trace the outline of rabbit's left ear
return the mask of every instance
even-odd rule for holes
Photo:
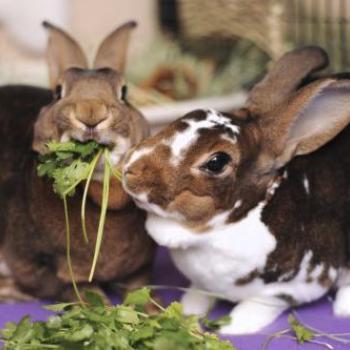
[[[250,92],[246,106],[255,114],[261,115],[270,112],[280,105],[286,103],[290,96],[294,94],[298,87],[306,77],[312,73],[322,69],[328,65],[328,55],[322,48],[313,46],[295,49],[283,55],[278,61],[274,63],[267,75],[257,84],[253,88]]]
[[[122,73],[125,67],[130,34],[137,24],[133,21],[130,21],[119,27],[107,36],[103,41],[99,47],[94,61],[94,68],[98,69],[103,68],[111,68],[117,71]]]
[[[277,156],[276,163],[277,168],[287,163],[294,156],[307,154],[316,150],[331,140],[349,124],[350,120],[350,81],[342,80],[338,81],[331,79],[316,82],[299,91],[290,101],[286,106],[280,108],[272,119],[271,117],[269,121],[261,117],[262,129],[267,142],[274,149]],[[268,125],[264,125],[265,121]]]
[[[87,68],[87,60],[80,46],[73,38],[60,28],[44,20],[43,25],[49,32],[47,51],[47,59],[49,70],[49,74],[51,89],[55,90],[62,74],[66,69],[74,67],[83,69]]]

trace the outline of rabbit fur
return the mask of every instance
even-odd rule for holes
[[[2,150],[0,155],[2,167],[0,186],[3,209],[0,217],[3,262],[7,265],[16,284],[22,291],[35,297],[55,299],[74,299],[66,256],[65,222],[62,201],[53,191],[51,182],[36,175],[37,155],[47,152],[46,143],[50,141],[67,141],[73,139],[83,142],[93,140],[108,145],[111,150],[111,157],[114,167],[120,168],[128,150],[148,135],[148,126],[143,116],[127,102],[125,80],[123,76],[130,33],[135,26],[135,22],[128,22],[115,30],[100,45],[92,68],[88,67],[86,58],[77,42],[60,28],[45,22],[49,35],[47,54],[51,91],[28,86],[8,86],[0,88],[0,110]],[[94,280],[95,285],[104,285],[116,282],[123,283],[127,290],[148,284],[155,248],[155,244],[144,228],[145,213],[134,205],[118,181],[112,180],[103,242]],[[79,286],[88,286],[88,276],[93,254],[100,211],[102,161],[91,184],[86,210],[86,223],[90,239],[88,244],[84,244],[81,231],[80,210],[82,193],[81,188],[69,202],[71,229],[71,252],[74,274]]]
[[[224,334],[246,334],[258,331],[272,322],[284,311],[290,307],[317,300],[333,289],[338,289],[334,305],[335,315],[350,316],[349,225],[350,158],[347,154],[350,144],[350,82],[345,75],[317,78],[312,75],[329,64],[327,54],[319,47],[305,47],[288,52],[275,63],[262,81],[251,90],[245,105],[229,114],[211,110],[196,110],[175,121],[157,134],[143,141],[129,154],[124,167],[123,184],[126,191],[132,196],[139,207],[148,211],[146,226],[148,232],[159,245],[168,247],[175,265],[191,282],[191,288],[182,299],[186,313],[205,315],[217,295],[236,304],[231,313],[232,322],[220,330]]]

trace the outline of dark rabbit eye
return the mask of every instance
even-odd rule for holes
[[[57,85],[54,92],[54,99],[57,100],[58,100],[62,98],[62,85]]]
[[[223,152],[219,152],[215,154],[214,154],[211,159],[202,166],[203,169],[209,172],[214,174],[218,174],[222,172],[225,168],[227,164],[231,161],[231,157],[227,154]]]
[[[126,85],[123,85],[121,88],[121,99],[122,101],[126,101],[127,99],[127,95],[128,89]]]

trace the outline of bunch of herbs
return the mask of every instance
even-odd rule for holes
[[[81,213],[82,230],[84,239],[87,244],[88,240],[85,217],[87,196],[89,187],[93,176],[94,170],[102,156],[104,159],[104,170],[102,200],[101,211],[93,260],[89,278],[91,282],[96,268],[103,237],[103,233],[107,210],[109,194],[109,188],[110,176],[113,175],[120,180],[120,174],[114,170],[110,161],[109,149],[105,146],[99,144],[94,141],[83,143],[76,141],[70,141],[65,143],[51,142],[47,144],[48,150],[47,154],[39,156],[39,164],[37,168],[38,175],[41,177],[47,177],[53,180],[53,190],[62,198],[64,210],[66,229],[66,253],[68,266],[74,289],[78,299],[82,303],[81,297],[75,281],[71,260],[70,227],[70,223],[67,197],[73,196],[76,192],[76,188],[81,182],[85,181],[85,186],[82,198]]]
[[[129,294],[122,305],[106,306],[100,296],[92,292],[87,292],[85,298],[89,304],[84,307],[78,303],[57,304],[46,308],[56,313],[45,322],[32,322],[27,316],[17,324],[9,322],[1,332],[1,336],[4,343],[3,350],[37,350],[48,349],[69,350],[73,349],[100,350],[152,350],[176,350],[180,349],[195,350],[234,350],[233,346],[229,342],[220,340],[216,335],[201,331],[199,320],[194,316],[184,316],[181,304],[175,302],[166,308],[161,307],[156,301],[151,298],[149,289],[143,288]],[[155,315],[148,315],[145,311],[147,303],[152,303],[159,308],[159,313]]]

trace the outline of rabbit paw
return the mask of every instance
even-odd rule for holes
[[[231,323],[223,327],[219,331],[220,334],[228,334],[232,335],[245,334],[251,334],[259,331],[273,322],[287,307],[278,300],[269,298],[266,300],[261,298],[253,301],[248,300],[240,303],[234,308],[230,315],[231,317]]]
[[[350,285],[347,285],[349,286],[340,287],[336,294],[336,297],[333,306],[333,311],[336,316],[345,317],[349,317],[350,315]]]
[[[34,297],[30,295],[23,292],[16,284],[13,278],[9,277],[0,277],[0,302],[21,302],[34,301],[35,299]]]
[[[202,316],[206,315],[206,314],[212,305],[214,300],[214,299],[202,293],[198,292],[194,290],[188,290],[182,297],[181,302],[183,305],[183,310],[186,315],[193,315]]]

